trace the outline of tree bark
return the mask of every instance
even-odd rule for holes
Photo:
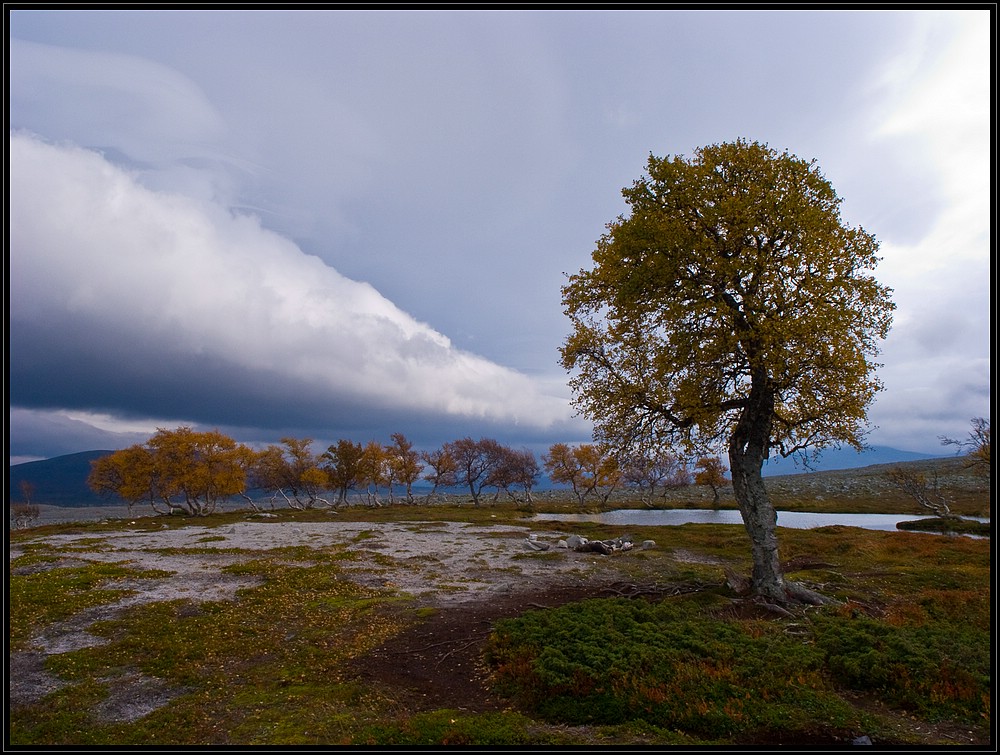
[[[730,440],[729,457],[734,495],[751,542],[753,565],[751,579],[753,594],[783,602],[789,599],[780,565],[776,528],[777,517],[762,478],[762,467],[768,455],[774,404],[774,394],[764,370],[759,368],[753,370],[749,395]]]
[[[763,483],[759,467],[755,468],[749,454],[735,454],[731,452],[730,459],[735,497],[746,529],[750,538],[753,561],[752,576],[752,593],[781,601],[786,600],[786,589],[780,566],[776,528],[776,514]]]

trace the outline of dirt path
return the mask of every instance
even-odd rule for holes
[[[534,606],[553,607],[601,594],[592,583],[537,585],[532,589],[485,600],[470,601],[457,610],[439,612],[394,637],[382,646],[355,661],[351,669],[360,679],[395,701],[400,710],[414,712],[447,709],[469,712],[501,711],[509,707],[509,702],[495,696],[490,690],[486,674],[480,665],[480,656],[491,627],[496,620],[517,615]]]

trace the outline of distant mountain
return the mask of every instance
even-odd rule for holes
[[[99,496],[85,484],[91,470],[91,461],[110,454],[111,450],[94,450],[9,466],[8,501],[24,502],[21,486],[22,480],[32,484],[31,502],[63,506],[83,506],[120,505],[124,502],[117,496],[107,497]]]
[[[116,496],[103,498],[90,490],[86,483],[93,460],[112,453],[108,450],[94,450],[9,466],[9,501],[22,502],[21,481],[28,481],[33,487],[31,502],[64,506],[79,506],[120,505],[124,502]],[[809,471],[829,471],[858,468],[872,465],[924,460],[943,457],[904,451],[887,447],[874,447],[860,454],[851,449],[826,450],[810,470],[790,459],[771,460],[764,466],[763,475],[770,476],[799,474]],[[555,485],[544,475],[534,489],[538,491],[563,488],[563,485]]]
[[[816,461],[807,469],[793,458],[783,459],[772,459],[765,463],[762,475],[767,476],[798,474],[810,471],[833,471],[843,469],[852,469],[874,465],[918,461],[939,458],[949,458],[955,454],[935,455],[904,451],[889,447],[874,446],[860,453],[851,448],[831,449],[824,450]]]

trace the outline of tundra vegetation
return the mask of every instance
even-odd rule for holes
[[[624,535],[656,541],[656,548],[588,559],[573,601],[557,600],[544,584],[528,585],[509,617],[483,623],[482,615],[499,596],[492,593],[485,603],[429,604],[379,581],[358,580],[355,543],[244,550],[227,536],[236,523],[255,521],[263,528],[349,521],[365,524],[355,542],[368,542],[391,523],[492,525],[500,538],[516,527],[547,533],[553,524],[532,517],[539,512],[580,510],[575,497],[537,497],[531,505],[502,498],[476,506],[457,499],[434,503],[276,509],[265,517],[246,508],[189,517],[163,515],[97,523],[47,525],[10,532],[9,651],[31,658],[67,625],[84,624],[101,642],[44,656],[44,674],[59,683],[9,710],[9,746],[371,746],[848,745],[861,735],[882,746],[984,745],[990,743],[992,672],[991,539],[826,527],[813,530],[781,530],[785,574],[837,599],[835,604],[767,608],[735,590],[726,571],[750,572],[748,535],[741,525],[618,528],[582,523],[573,530],[592,539]],[[116,558],[107,538],[117,532],[154,537],[164,529],[208,528],[196,547],[174,555],[202,555],[207,565],[231,556],[231,565],[217,567],[219,582],[236,577],[252,580],[231,599],[180,598],[149,603],[127,599],[170,575]],[[790,475],[822,481],[827,504],[852,511],[906,500],[870,493],[885,477],[841,475]],[[421,705],[436,684],[467,683],[471,674],[489,691],[489,704],[474,708]],[[989,488],[981,480],[963,494],[954,480],[972,481],[960,460],[943,460],[940,480],[955,486],[954,509],[966,513],[989,510]],[[425,657],[425,679],[410,698],[371,680],[374,665],[393,667]],[[156,705],[127,720],[107,714],[118,690],[135,678],[161,693]],[[552,565],[572,555],[559,549],[522,555]],[[431,636],[417,647],[394,644],[425,626]],[[474,655],[465,665],[449,665],[450,656],[466,649]],[[456,633],[434,634],[435,623],[446,620]],[[647,507],[636,489],[632,505]],[[112,604],[132,606],[102,614]]]
[[[181,517],[164,515],[86,524],[45,525],[10,532],[9,639],[11,657],[45,657],[42,675],[57,682],[9,708],[9,744],[16,746],[366,745],[838,745],[865,735],[879,745],[986,744],[992,727],[992,540],[850,528],[781,531],[789,557],[781,571],[837,600],[827,606],[779,606],[750,600],[732,575],[750,571],[746,529],[727,525],[622,528],[580,523],[573,530],[592,539],[623,536],[656,541],[657,548],[595,560],[573,599],[558,598],[545,584],[527,585],[510,616],[487,622],[470,604],[426,605],[395,589],[356,580],[357,556],[348,542],[332,547],[280,547],[251,552],[226,541],[234,522],[285,523],[362,521],[366,528],[357,541],[376,537],[381,526],[398,521],[434,528],[444,521],[494,525],[500,538],[514,526],[546,531],[551,525],[530,515],[581,510],[577,494],[539,494],[532,502],[499,496],[470,507],[467,495],[376,506],[359,490],[359,505],[275,507],[261,520],[253,507]],[[171,599],[102,613],[171,573],[99,558],[113,532],[150,533],[192,526],[220,532],[199,536],[196,550],[210,563],[226,553],[237,561],[217,569],[219,582],[238,576],[256,581],[229,600]],[[404,651],[426,660],[427,685],[467,678],[468,668],[447,665],[449,655],[472,646],[479,679],[493,702],[475,709],[404,704],[390,689],[367,680],[359,670],[400,664],[399,638],[450,616],[461,632]],[[913,499],[879,468],[771,477],[775,498],[784,509],[864,512],[920,510]],[[899,465],[911,473],[934,478],[955,515],[991,515],[990,481],[968,457],[986,454],[978,445],[957,458]],[[656,506],[704,505],[711,494],[704,485],[662,485],[685,468],[669,457],[653,472],[638,462],[623,476],[643,481],[617,490],[614,506],[650,507],[649,479],[657,479]],[[149,709],[125,720],[108,714],[117,692],[137,677],[156,693]],[[41,656],[37,646],[81,623],[102,642]],[[426,476],[453,481],[443,448],[429,454]],[[291,466],[309,444],[286,442],[282,455]],[[521,556],[555,563],[569,554],[556,550]],[[736,507],[732,492],[722,491],[719,507]]]

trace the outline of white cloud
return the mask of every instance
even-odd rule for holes
[[[872,442],[934,452],[939,432],[961,436],[970,415],[988,412],[990,327],[992,19],[989,11],[689,13],[407,14],[377,13],[89,13],[27,10],[12,14],[8,42],[10,123],[48,140],[100,150],[106,159],[68,148],[33,151],[40,174],[11,176],[12,228],[25,241],[12,257],[11,390],[25,405],[235,426],[248,417],[266,438],[275,429],[316,434],[345,427],[360,435],[418,428],[431,443],[455,433],[445,417],[501,416],[536,427],[570,409],[556,351],[568,328],[558,299],[562,273],[584,267],[605,222],[624,209],[619,190],[639,174],[647,154],[689,154],[695,146],[744,134],[818,160],[845,199],[845,218],[879,235],[885,259],[878,272],[900,305],[881,371],[889,387],[871,413],[882,429]],[[550,441],[576,437],[583,421],[548,432]],[[481,425],[466,421],[458,433],[477,432]]]
[[[349,280],[284,238],[263,229],[255,217],[233,215],[217,205],[149,190],[93,152],[69,146],[54,146],[24,134],[10,134],[10,178],[11,318],[21,323],[45,323],[56,340],[70,325],[106,335],[107,370],[112,373],[130,358],[125,344],[143,343],[149,351],[183,360],[206,356],[241,369],[262,371],[328,392],[330,400],[355,401],[362,413],[366,404],[545,428],[572,415],[566,397],[544,395],[529,377],[453,347],[446,337],[406,314],[367,284]],[[74,365],[66,364],[67,380]]]
[[[967,260],[981,260],[990,238],[991,198],[991,104],[990,33],[987,14],[981,18],[970,17],[956,29],[954,34],[940,49],[932,48],[922,34],[907,65],[890,64],[884,79],[889,108],[875,134],[884,140],[914,135],[921,161],[929,163],[936,171],[939,187],[946,205],[936,225],[915,255],[911,249],[887,257],[887,266],[897,265],[909,272],[924,272],[941,266],[959,264]]]
[[[872,418],[880,427],[874,442],[928,452],[940,451],[932,445],[939,434],[963,438],[972,416],[989,416],[990,394],[991,293],[990,288],[991,204],[990,31],[988,14],[927,15],[908,48],[889,63],[878,81],[886,102],[874,134],[877,140],[888,142],[906,136],[919,160],[929,167],[940,202],[920,238],[904,243],[890,237],[882,242],[883,261],[877,274],[893,290],[897,308],[894,327],[884,347],[882,376],[887,388],[872,411]],[[912,222],[927,223],[928,218],[914,218]]]
[[[149,420],[140,420],[118,417],[110,414],[82,411],[67,411],[57,411],[54,414],[75,422],[83,423],[91,427],[113,433],[136,433],[144,435],[153,435],[163,425]]]

